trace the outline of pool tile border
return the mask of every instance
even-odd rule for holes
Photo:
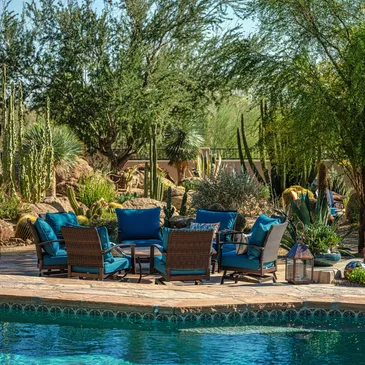
[[[144,312],[125,311],[106,309],[53,306],[44,305],[0,302],[0,313],[11,314],[15,314],[20,317],[25,317],[30,316],[42,318],[58,319],[62,318],[69,319],[81,318],[87,321],[120,322],[127,321],[133,323],[139,323],[143,322],[158,323],[162,322],[187,324],[202,323],[236,324],[241,323],[258,323],[263,324],[268,323],[289,322],[310,322],[318,319],[326,321],[335,321],[333,320],[357,322],[365,323],[365,311],[315,308],[287,309],[252,310],[225,312],[215,312],[170,314],[160,313],[156,306],[153,311],[148,313]]]

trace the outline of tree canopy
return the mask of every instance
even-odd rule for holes
[[[229,82],[227,75],[232,66],[229,55],[241,41],[235,29],[225,31],[222,27],[230,0],[137,0],[124,0],[106,3],[103,9],[96,11],[93,0],[73,0],[63,3],[53,0],[33,1],[27,4],[21,20],[14,21],[13,39],[19,49],[17,59],[33,60],[31,65],[13,67],[18,74],[26,78],[33,91],[31,102],[35,106],[43,105],[46,93],[51,98],[52,116],[58,123],[70,125],[90,151],[98,151],[108,158],[114,170],[121,168],[132,154],[143,149],[151,136],[152,125],[156,127],[160,139],[169,125],[178,124],[185,118],[195,119],[202,117],[205,106],[213,99],[222,97]],[[22,37],[17,32],[17,27],[23,27],[23,18],[27,24],[25,31],[30,48],[27,52],[20,45]],[[12,54],[7,52],[2,59],[7,60]]]

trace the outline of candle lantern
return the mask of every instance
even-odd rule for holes
[[[297,284],[308,284],[313,282],[314,258],[312,254],[308,248],[303,241],[303,237],[298,235],[296,244],[293,246],[287,255],[286,260],[286,269],[285,276],[286,280],[290,283]],[[304,224],[303,226],[303,232],[304,230]]]

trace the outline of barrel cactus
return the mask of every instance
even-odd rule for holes
[[[23,240],[32,239],[32,233],[29,226],[27,222],[27,218],[28,219],[33,223],[35,222],[37,218],[35,216],[31,215],[23,215],[18,221],[16,226],[15,235],[16,238],[20,238]]]
[[[84,215],[79,215],[75,218],[77,218],[79,224],[83,226],[85,226],[89,225],[89,219]]]

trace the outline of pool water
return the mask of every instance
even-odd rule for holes
[[[63,364],[78,365],[98,365],[111,364],[115,365],[134,364],[280,364],[332,364],[364,364],[365,329],[363,324],[345,324],[337,325],[325,324],[295,325],[291,323],[277,325],[253,325],[211,326],[197,325],[191,328],[174,326],[168,324],[150,325],[141,324],[130,326],[123,324],[110,324],[106,326],[78,321],[72,323],[59,321],[48,324],[37,321],[25,323],[15,316],[10,317],[0,313],[0,364],[13,365],[59,365]]]

